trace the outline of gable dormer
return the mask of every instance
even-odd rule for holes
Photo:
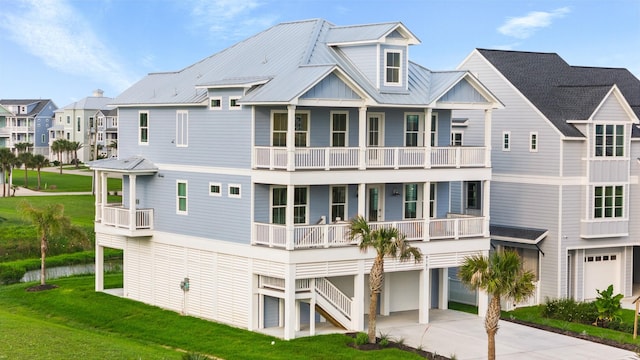
[[[331,28],[327,37],[327,45],[334,48],[338,52],[342,53],[367,79],[373,85],[381,92],[402,92],[407,91],[408,83],[408,46],[421,43],[403,24],[399,23],[388,23],[356,26],[338,27]]]

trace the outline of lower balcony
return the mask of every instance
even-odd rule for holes
[[[291,243],[288,244],[286,225],[262,223],[255,222],[254,227],[254,239],[253,244],[290,249],[317,248],[340,247],[344,246],[357,245],[357,240],[351,241],[349,237],[349,222],[341,222],[329,224],[299,225],[294,225]],[[433,219],[428,220],[428,234],[425,233],[425,220],[421,219],[383,222],[371,222],[369,226],[373,229],[383,227],[396,227],[410,241],[451,240],[474,237],[481,237],[488,232],[484,217],[477,217],[458,214],[450,214],[447,218]]]
[[[98,222],[107,228],[112,228],[115,233],[131,236],[151,236],[154,227],[153,220],[153,209],[130,209],[125,207],[120,204],[110,204],[103,207],[96,207],[98,213],[96,218]]]

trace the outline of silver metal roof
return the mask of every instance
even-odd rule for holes
[[[87,165],[93,170],[98,170],[119,172],[142,173],[153,173],[158,171],[158,168],[151,161],[139,156],[135,156],[124,159],[112,158],[103,159],[90,162]]]

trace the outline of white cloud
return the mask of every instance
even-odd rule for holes
[[[205,28],[210,37],[220,39],[242,39],[274,24],[278,16],[262,11],[260,11],[263,5],[260,1],[254,0],[193,0],[183,4],[190,7],[194,25],[198,28]]]
[[[66,73],[86,77],[109,84],[117,89],[122,90],[129,86],[132,82],[121,65],[116,61],[111,49],[104,45],[94,33],[89,23],[83,20],[83,15],[79,13],[65,0],[23,0],[15,4],[20,7],[14,11],[7,11],[0,15],[0,28],[4,28],[9,38],[17,44],[33,55],[41,59],[47,66]]]
[[[499,27],[498,31],[504,35],[520,39],[524,39],[529,37],[539,29],[550,26],[554,18],[561,18],[570,12],[570,7],[562,7],[549,12],[537,11],[528,13],[526,16],[509,18],[506,23]]]

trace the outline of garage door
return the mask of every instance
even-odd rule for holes
[[[598,295],[597,290],[605,290],[608,286],[613,284],[614,288],[614,294],[621,293],[620,278],[621,257],[619,252],[602,252],[604,251],[592,252],[587,251],[585,258],[584,298],[587,299],[595,299]]]

